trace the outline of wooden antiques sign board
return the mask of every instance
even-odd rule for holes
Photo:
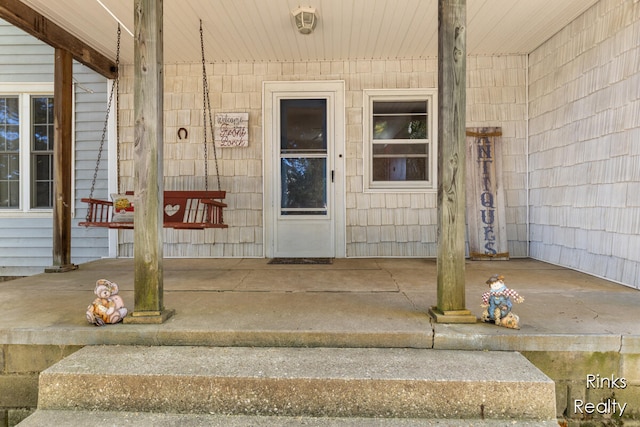
[[[214,134],[215,147],[248,147],[248,113],[215,113]]]
[[[502,171],[501,127],[490,127],[486,128],[466,128],[467,162],[467,172],[466,195],[469,244],[469,255],[472,260],[483,260],[490,259],[505,260],[509,258],[506,231],[505,202]]]

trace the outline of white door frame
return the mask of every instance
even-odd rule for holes
[[[346,254],[346,233],[345,218],[346,214],[345,191],[345,85],[344,81],[268,81],[263,83],[263,155],[264,169],[263,190],[264,240],[265,256],[269,258],[281,256],[276,250],[277,224],[279,213],[279,177],[275,159],[279,158],[279,100],[294,98],[314,99],[322,98],[327,99],[328,144],[333,144],[333,155],[329,162],[333,171],[333,182],[328,183],[328,197],[332,203],[333,250],[335,258],[344,258]]]

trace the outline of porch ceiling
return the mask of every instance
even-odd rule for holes
[[[203,20],[207,61],[211,62],[327,60],[407,58],[433,57],[437,55],[437,0],[294,0],[164,0],[164,57],[166,63],[200,62],[199,19]],[[473,55],[528,54],[599,0],[467,0],[468,31],[467,36],[468,53]],[[109,57],[115,58],[116,22],[106,7],[132,32],[134,25],[133,0],[20,0]],[[290,11],[300,5],[316,7],[319,18],[318,26],[313,34],[305,36],[296,33]],[[123,29],[121,63],[133,63],[133,36]]]

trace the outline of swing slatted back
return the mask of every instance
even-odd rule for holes
[[[228,206],[218,200],[224,199],[226,195],[225,191],[166,191],[164,194],[164,228],[194,229],[203,228],[225,228],[228,226],[223,223],[223,208]]]
[[[163,207],[164,228],[187,229],[227,228],[228,224],[224,224],[223,209],[228,206],[221,201],[226,197],[226,191],[165,191]],[[83,198],[82,201],[88,204],[88,211],[87,220],[78,225],[89,227],[103,227],[117,229],[134,229],[134,222],[118,222],[112,221],[113,209],[113,202],[109,201],[91,198]]]

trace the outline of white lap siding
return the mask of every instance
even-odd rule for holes
[[[87,197],[95,166],[98,145],[106,112],[107,80],[81,64],[73,62],[75,99],[74,124],[75,164],[74,199],[75,205],[72,235],[72,263],[80,263],[108,256],[107,230],[77,228],[76,224],[84,217],[86,210],[78,200],[82,197]],[[51,210],[47,213],[34,213],[22,210],[18,212],[3,209],[0,213],[0,276],[20,276],[40,273],[52,264],[52,246],[53,224]],[[0,84],[20,89],[20,83],[53,83],[54,49],[4,21],[0,20]],[[106,196],[107,154],[106,148],[96,188]],[[24,179],[27,173],[20,172]]]

